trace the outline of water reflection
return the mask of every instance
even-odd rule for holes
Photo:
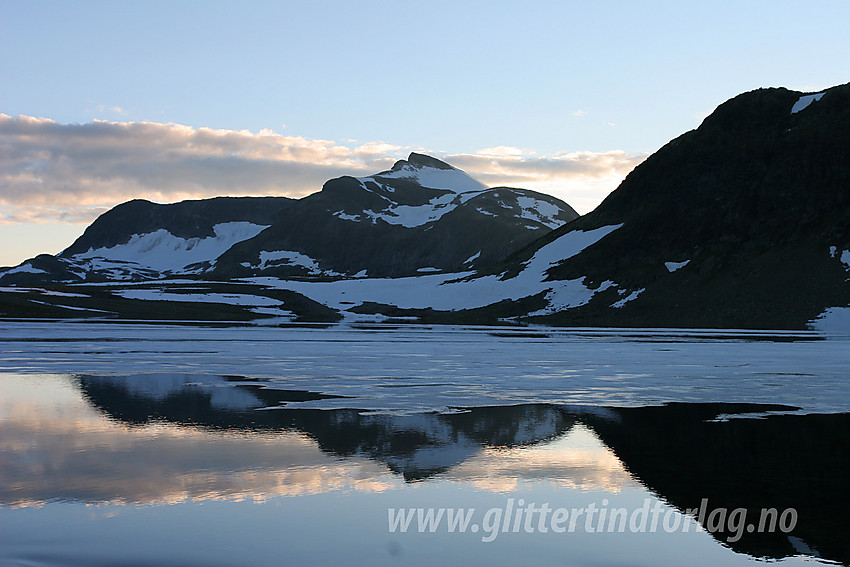
[[[566,413],[550,406],[531,405],[477,409],[455,414],[373,415],[351,410],[252,410],[313,397],[313,393],[266,389],[250,380],[192,375],[157,374],[121,377],[42,378],[34,389],[30,377],[4,378],[0,456],[4,482],[0,486],[0,504],[17,507],[54,501],[100,502],[143,504],[191,500],[242,499],[263,500],[276,495],[314,494],[338,490],[379,491],[435,476],[497,491],[511,490],[520,479],[547,480],[567,486],[616,490],[631,479],[618,460],[585,429]]]
[[[586,414],[581,418],[617,456],[637,480],[680,510],[697,508],[705,497],[713,507],[746,508],[755,517],[763,508],[796,509],[799,516],[797,526],[790,537],[782,533],[745,533],[732,547],[737,551],[760,557],[780,558],[802,553],[824,557],[846,564],[850,563],[850,541],[847,537],[846,515],[850,505],[850,414],[768,415],[760,419],[722,419],[725,415],[788,408],[729,404],[669,404],[662,407],[624,408],[611,410],[617,419],[603,419]],[[721,531],[714,535],[725,542],[729,534]]]
[[[782,406],[715,404],[682,404],[637,408],[571,408],[540,404],[478,408],[451,414],[381,415],[348,410],[288,409],[287,404],[322,397],[317,393],[275,389],[268,383],[235,376],[151,374],[128,376],[27,377],[3,375],[0,414],[0,505],[8,507],[44,506],[52,502],[146,504],[227,500],[263,501],[276,496],[315,495],[339,491],[374,493],[435,481],[454,483],[486,491],[509,493],[534,483],[546,484],[551,495],[566,489],[616,494],[627,488],[647,489],[680,511],[697,508],[706,497],[713,507],[746,508],[756,514],[763,508],[795,508],[800,516],[793,533],[747,533],[731,544],[723,531],[713,536],[735,551],[755,557],[782,558],[806,553],[850,564],[842,517],[850,498],[845,482],[850,472],[850,415],[772,415],[759,419],[717,419],[741,413],[789,410]]]

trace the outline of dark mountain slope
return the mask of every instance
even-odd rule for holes
[[[519,254],[507,267],[510,274],[521,271],[521,264],[547,243],[569,234],[614,225],[622,225],[600,241],[549,270],[550,280],[583,279],[590,287],[609,280],[638,294],[619,308],[610,306],[623,298],[613,290],[597,293],[587,305],[548,316],[547,321],[570,324],[802,327],[830,306],[850,304],[850,291],[841,252],[850,248],[850,86],[844,85],[827,90],[801,110],[791,113],[804,94],[783,89],[765,89],[743,94],[721,105],[700,127],[673,140],[638,166],[595,211],[550,233]]]
[[[204,200],[191,200],[170,204],[160,204],[138,199],[122,203],[96,219],[74,243],[59,255],[65,259],[92,249],[106,248],[126,243],[133,234],[143,235],[162,229],[181,239],[215,237],[214,225],[228,222],[248,222],[270,225],[281,211],[291,207],[295,200],[284,197],[218,197]]]

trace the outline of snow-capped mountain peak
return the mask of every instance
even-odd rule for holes
[[[487,186],[460,170],[435,158],[423,154],[411,153],[407,160],[398,160],[391,169],[368,177],[360,178],[363,182],[372,181],[384,184],[390,180],[401,179],[413,181],[422,187],[450,191],[454,193],[461,193],[488,190]]]
[[[474,269],[500,260],[550,230],[578,217],[568,205],[553,197],[526,190],[501,187],[492,189],[436,158],[414,153],[388,170],[363,178],[344,176],[327,181],[320,191],[298,200],[282,198],[220,198],[163,205],[137,199],[118,206],[98,218],[77,241],[56,258],[44,258],[12,270],[0,271],[3,284],[39,284],[52,281],[112,281],[147,280],[190,275],[221,279],[267,275],[304,278],[389,277]]]

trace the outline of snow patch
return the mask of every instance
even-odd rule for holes
[[[184,238],[175,236],[164,229],[144,234],[134,234],[127,243],[106,248],[90,249],[86,252],[72,256],[75,261],[89,260],[89,269],[104,270],[119,268],[125,270],[146,269],[162,272],[178,272],[193,264],[214,261],[235,244],[254,237],[269,226],[240,221],[216,224],[213,228],[215,236],[202,238]]]
[[[254,269],[263,270],[284,265],[301,267],[305,269],[312,275],[318,275],[341,276],[341,273],[331,270],[323,270],[316,260],[300,252],[280,250],[276,251],[268,251],[264,250],[259,253],[260,263],[255,265],[248,264],[247,267]]]
[[[550,202],[523,195],[517,195],[517,202],[522,210],[521,217],[527,220],[531,220],[539,222],[552,229],[562,226],[563,222],[556,220],[557,215],[561,212],[560,208]]]
[[[270,262],[277,262],[284,261],[284,263],[303,267],[313,272],[319,272],[320,270],[316,261],[310,257],[295,251],[264,251],[259,252],[260,264],[258,267],[265,270]]]
[[[281,309],[277,307],[252,307],[250,310],[255,313],[264,315],[268,315],[289,320],[296,318],[296,314],[289,310]]]
[[[825,93],[821,92],[816,94],[806,95],[801,96],[794,104],[791,110],[791,114],[795,114],[803,110],[809,106],[813,102],[817,102],[823,97]]]
[[[47,290],[42,288],[22,287],[0,287],[0,292],[29,293],[35,293],[46,296],[65,297],[86,298],[90,296],[82,294]]]
[[[374,221],[379,219],[390,224],[403,226],[410,228],[421,226],[438,220],[470,199],[482,193],[480,192],[467,192],[461,194],[447,193],[434,198],[427,203],[419,206],[405,205],[392,205],[381,211],[367,210],[363,213]]]
[[[845,269],[850,269],[850,251],[846,250],[844,250],[841,255],[840,260],[845,266]]]
[[[611,307],[616,308],[621,308],[627,303],[636,299],[639,295],[645,291],[645,287],[637,290],[633,291],[627,296],[612,304]]]
[[[478,251],[478,252],[463,262],[464,265],[470,263],[481,256],[481,250]]]
[[[552,266],[575,256],[596,243],[609,234],[623,226],[622,222],[616,225],[610,225],[587,231],[574,230],[563,235],[539,249],[530,260],[525,262],[526,268],[533,271],[542,273]]]
[[[33,267],[31,263],[24,263],[16,267],[9,269],[1,275],[7,275],[21,273],[30,273],[34,274],[43,273],[49,273],[45,270]]]
[[[108,313],[112,313],[109,311],[87,307],[81,307],[64,305],[35,300],[30,300],[32,303],[70,310],[77,311],[93,312]]]
[[[674,272],[682,268],[688,264],[690,260],[679,262],[665,262],[665,266],[668,272]]]
[[[195,294],[170,292],[159,289],[133,289],[131,290],[114,290],[113,294],[129,299],[156,301],[211,303],[256,307],[267,307],[280,306],[281,302],[269,297],[246,294],[214,293],[207,293]]]
[[[826,310],[814,320],[809,322],[809,327],[814,330],[834,334],[846,334],[850,335],[850,307],[831,307]]]

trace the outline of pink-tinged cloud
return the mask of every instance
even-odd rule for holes
[[[342,175],[363,176],[390,168],[394,161],[422,148],[400,146],[383,142],[340,142],[282,135],[266,129],[258,132],[196,128],[173,123],[96,121],[84,124],[61,124],[49,119],[0,114],[0,222],[89,222],[109,207],[136,197],[162,202],[227,195],[276,195],[299,197],[319,190],[326,180]],[[551,192],[570,202],[570,196],[559,188],[603,186],[593,190],[595,203],[600,201],[644,156],[615,151],[602,153],[580,152],[538,157],[516,148],[502,146],[471,154],[434,154],[491,186],[514,185]]]

